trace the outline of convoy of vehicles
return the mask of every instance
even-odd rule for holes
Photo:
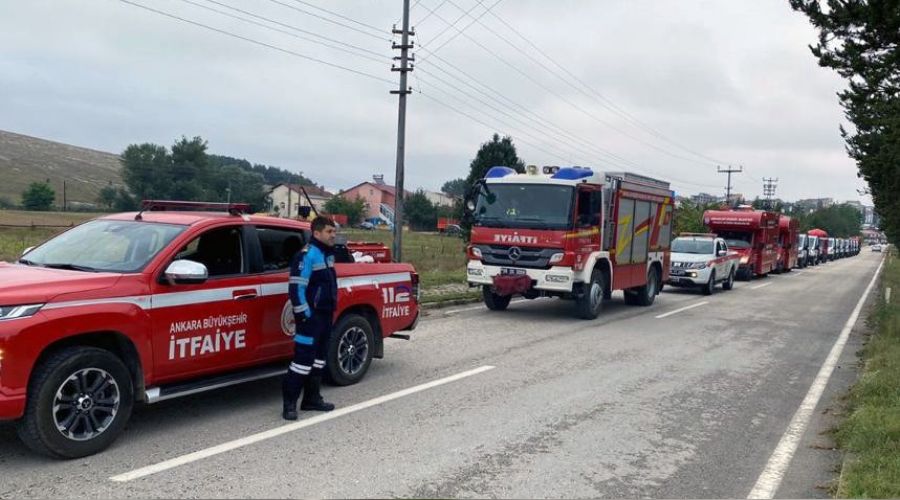
[[[82,457],[103,450],[122,432],[136,403],[151,403],[282,374],[292,353],[293,315],[287,291],[289,261],[311,236],[308,222],[247,215],[247,205],[150,201],[137,213],[112,214],[77,226],[25,253],[17,263],[0,265],[0,420],[16,420],[20,437],[31,449],[60,458]],[[859,254],[859,238],[833,238],[819,228],[800,234],[796,219],[747,207],[705,211],[702,220],[711,232],[673,236],[674,195],[667,182],[629,173],[601,173],[584,167],[528,167],[523,174],[506,167],[492,167],[467,197],[466,207],[472,227],[466,270],[468,284],[481,289],[483,301],[489,310],[505,310],[513,296],[572,299],[578,318],[595,319],[614,291],[622,291],[627,304],[650,306],[665,285],[696,288],[712,295],[718,284],[730,291],[736,278],[746,279]],[[327,377],[338,386],[356,383],[364,377],[373,359],[384,357],[384,337],[410,338],[400,332],[415,329],[419,318],[419,276],[410,264],[391,263],[391,252],[380,243],[352,242],[336,246],[339,304],[327,356]]]
[[[727,242],[715,234],[683,233],[673,240],[671,248],[672,253],[668,284],[678,287],[700,288],[704,294],[709,295],[713,294],[717,284],[721,283],[723,290],[732,290],[741,257],[739,253],[729,251]]]
[[[614,290],[623,290],[627,304],[650,306],[668,278],[674,194],[666,182],[630,173],[603,173],[580,167],[538,167],[531,165],[521,174],[507,167],[492,167],[469,195],[466,204],[473,224],[468,252],[467,277],[470,286],[481,288],[485,305],[492,310],[505,310],[513,296],[520,295],[529,298],[552,296],[574,300],[578,317],[592,319],[598,316],[604,299],[608,299]]]
[[[756,210],[748,206],[742,206],[731,210],[709,210],[703,213],[703,221],[707,228],[724,239],[731,250],[741,255],[737,279],[749,280],[757,276],[764,276],[778,269],[779,214],[773,212]]]
[[[147,202],[144,212],[109,215],[77,226],[25,253],[17,263],[0,265],[0,420],[17,420],[20,438],[32,449],[56,457],[82,457],[96,452],[112,443],[127,423],[135,402],[151,403],[283,373],[292,354],[294,322],[287,290],[289,259],[310,239],[309,222],[244,215],[245,205]],[[353,246],[337,248],[336,267],[340,298],[327,358],[327,376],[337,385],[352,384],[362,379],[374,358],[383,358],[383,339],[414,328],[419,318],[418,275],[410,264],[352,262]],[[365,245],[364,252],[379,253],[370,245]]]

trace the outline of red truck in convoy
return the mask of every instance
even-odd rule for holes
[[[703,213],[703,221],[710,231],[716,233],[727,242],[729,249],[741,254],[738,278],[748,280],[756,276],[764,276],[775,270],[777,265],[777,244],[779,232],[779,215],[773,212],[754,210],[747,205],[731,210],[709,210]]]
[[[514,294],[532,299],[543,296],[556,296],[575,300],[578,317],[588,319],[597,318],[604,300],[609,298],[613,290],[624,290],[627,304],[650,305],[669,276],[674,194],[667,183],[631,173],[602,173],[580,167],[538,167],[531,165],[521,174],[507,167],[493,167],[475,187],[466,203],[473,224],[468,252],[467,277],[470,286],[481,287],[485,305],[492,310],[505,310]]]
[[[151,403],[284,373],[293,350],[293,315],[287,292],[290,257],[311,238],[309,222],[243,214],[247,207],[239,204],[146,203],[144,212],[110,215],[79,225],[27,252],[14,264],[0,263],[0,420],[16,420],[20,437],[32,449],[56,457],[79,457],[96,453],[112,443],[125,426],[136,402]],[[383,339],[414,328],[418,320],[418,275],[410,264],[353,263],[347,248],[338,246],[336,262],[340,299],[327,359],[327,376],[338,386],[361,381],[374,358],[383,358]],[[206,210],[175,212],[173,208]]]
[[[798,265],[798,246],[799,224],[799,220],[784,215],[780,215],[779,220],[778,232],[777,259],[776,272],[789,272]]]
[[[817,237],[819,245],[818,254],[818,263],[824,263],[830,261],[830,253],[832,250],[829,245],[829,236],[827,232],[821,229],[811,229],[807,234],[811,236]]]

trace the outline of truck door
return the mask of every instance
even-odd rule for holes
[[[723,252],[727,254],[727,248],[723,240],[716,240],[714,259],[716,263],[714,266],[717,278],[722,279],[727,279],[728,267],[727,269],[728,261],[722,256]]]
[[[599,251],[601,246],[601,239],[600,228],[602,221],[602,191],[597,186],[583,186],[578,189],[576,212],[576,228],[573,236],[575,240],[575,251],[581,257],[575,261],[582,264],[587,261],[586,257],[592,252]]]
[[[254,228],[255,238],[259,245],[260,265],[259,280],[261,284],[261,342],[258,355],[262,359],[276,359],[288,357],[292,354],[294,327],[294,319],[288,293],[289,265],[295,254],[301,250],[308,240],[308,236],[302,229],[261,225]]]
[[[152,340],[155,370],[161,382],[180,377],[230,370],[254,362],[260,342],[261,322],[259,278],[248,272],[247,226],[239,223],[208,229],[177,250],[158,272],[152,285],[151,307]],[[204,264],[208,271],[208,280],[201,284],[179,284],[168,282],[163,275],[169,263],[177,260],[188,260]]]

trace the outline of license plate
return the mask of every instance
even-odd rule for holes
[[[510,268],[501,268],[501,270],[500,274],[503,275],[513,276],[524,275],[527,273],[524,269]]]
[[[676,270],[672,269],[674,270],[670,270],[670,275],[675,276],[682,276],[684,275],[684,271],[680,270]]]

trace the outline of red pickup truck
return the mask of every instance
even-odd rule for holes
[[[0,263],[0,420],[16,420],[20,438],[32,449],[55,457],[70,458],[94,454],[112,443],[124,427],[136,402],[151,403],[284,373],[292,353],[293,317],[287,293],[289,259],[310,239],[309,222],[242,214],[243,205],[195,205],[206,212],[172,211],[163,203],[156,203],[151,211],[110,215],[80,225],[27,252],[14,264]],[[354,263],[347,247],[338,247],[336,267],[340,297],[327,358],[327,376],[338,386],[361,381],[373,358],[383,358],[383,339],[414,328],[418,320],[418,275],[410,264]]]

